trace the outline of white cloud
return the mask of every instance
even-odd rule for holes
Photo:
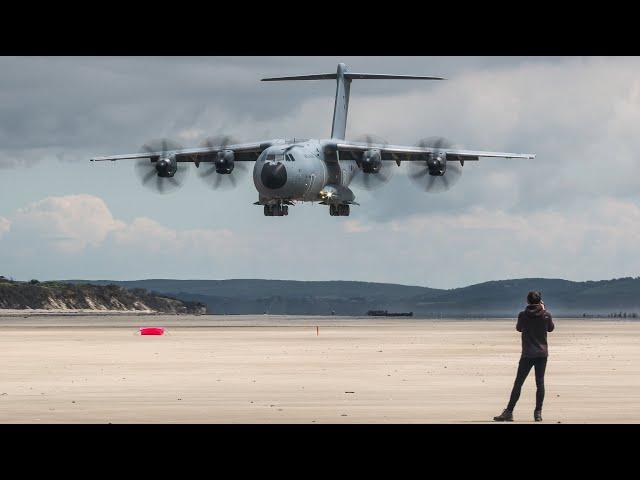
[[[41,246],[44,242],[54,250],[66,253],[74,253],[87,248],[104,248],[110,245],[130,249],[143,249],[153,253],[172,252],[182,253],[195,250],[205,255],[215,255],[220,253],[221,249],[228,248],[235,239],[230,229],[197,229],[177,230],[169,228],[152,219],[141,217],[133,219],[129,224],[114,218],[103,199],[90,195],[82,194],[59,197],[48,197],[19,209],[13,217],[13,222],[0,217],[0,233],[8,231],[12,222],[14,233],[35,238]]]
[[[26,261],[39,266],[34,271],[47,271],[50,278],[59,278],[69,271],[74,272],[94,265],[97,271],[88,276],[98,275],[114,266],[145,270],[159,266],[180,265],[190,267],[197,265],[213,267],[219,259],[246,254],[246,245],[234,236],[230,229],[171,229],[152,219],[139,217],[127,222],[114,218],[103,199],[90,195],[82,194],[46,198],[18,209],[10,220],[0,216],[0,236],[2,243],[0,257],[2,265],[16,265],[26,270],[26,276],[30,276],[29,269],[22,266]]]
[[[58,197],[48,197],[44,199],[30,204],[18,210],[12,221],[13,227],[17,234],[35,238],[50,245],[53,250],[66,253],[73,253],[88,246],[99,246],[107,235],[114,230],[124,227],[124,223],[113,218],[111,213],[102,199],[86,194]]]
[[[209,229],[195,229],[179,230],[171,229],[149,218],[137,218],[124,227],[113,232],[113,245],[131,250],[142,250],[154,254],[186,254],[191,253],[205,257],[217,257],[233,249],[237,254],[244,247],[235,237],[230,229],[213,230]]]
[[[1,239],[3,235],[9,231],[11,226],[11,222],[7,219],[3,217],[0,217],[0,237]]]
[[[430,277],[429,269],[437,273],[431,285],[459,285],[460,270],[464,270],[469,283],[492,279],[529,277],[533,276],[566,278],[580,280],[608,278],[612,276],[636,276],[640,268],[640,259],[636,254],[640,239],[640,206],[635,202],[610,199],[599,199],[589,204],[565,212],[541,211],[529,215],[477,208],[469,212],[457,214],[438,213],[414,216],[389,222],[390,229],[408,245],[423,244],[423,249],[394,248],[401,263],[406,257],[408,270],[412,261],[424,269]],[[372,238],[379,236],[377,230]]]
[[[346,220],[343,224],[343,228],[345,232],[350,233],[364,233],[369,231],[373,228],[369,225],[364,225],[361,221],[355,220]]]

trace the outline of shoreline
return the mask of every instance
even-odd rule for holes
[[[104,310],[82,309],[58,309],[54,310],[50,309],[0,309],[0,318],[4,317],[23,316],[27,317],[32,316],[77,316],[88,315],[105,316],[128,315],[154,315],[158,314],[162,315],[164,313],[150,310]]]
[[[107,310],[79,309],[32,309],[28,308],[22,309],[0,308],[0,317],[24,317],[47,316],[54,317],[77,316],[119,316],[136,315],[197,317],[262,317],[266,318],[275,317],[289,318],[294,317],[317,318],[352,318],[379,319],[418,320],[503,320],[516,319],[519,313],[514,311],[513,315],[494,314],[478,315],[470,314],[432,315],[428,314],[422,315],[342,315],[310,314],[304,313],[300,314],[260,313],[237,313],[233,314],[221,313],[174,313],[160,312],[156,310]],[[572,315],[554,314],[553,318],[580,320],[640,321],[640,317],[610,317],[602,315]]]
[[[499,317],[478,319],[462,318],[422,318],[327,316],[252,315],[236,315],[230,316],[214,315],[159,314],[120,313],[116,315],[100,314],[68,314],[48,313],[32,315],[0,315],[0,330],[6,330],[69,329],[137,329],[141,327],[163,327],[170,330],[191,329],[258,328],[278,328],[287,329],[291,327],[320,329],[320,335],[323,328],[366,328],[371,327],[392,328],[397,327],[419,329],[426,326],[465,325],[475,329],[477,325],[490,325],[515,331],[516,319]],[[633,319],[613,319],[609,318],[589,319],[575,317],[571,318],[556,318],[558,325],[590,325],[633,326],[637,324]]]
[[[423,316],[417,315],[409,316],[345,315],[280,314],[257,314],[253,313],[241,314],[231,314],[205,313],[198,314],[188,313],[168,313],[149,310],[111,310],[69,309],[61,310],[27,309],[23,310],[13,309],[0,309],[0,325],[2,319],[31,318],[66,318],[99,317],[103,318],[114,317],[158,317],[181,318],[198,318],[214,322],[223,319],[235,319],[258,318],[275,320],[280,319],[286,320],[296,318],[316,319],[318,320],[333,319],[337,321],[346,320],[370,321],[375,323],[380,322],[393,322],[394,324],[404,322],[421,322],[425,321],[440,322],[480,321],[516,321],[517,313],[512,316],[490,315],[481,316],[475,315],[453,315],[441,316],[427,315]],[[631,323],[640,322],[640,318],[626,317],[619,317],[563,315],[553,315],[554,319],[574,321],[615,322]]]

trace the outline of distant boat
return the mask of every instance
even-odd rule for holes
[[[386,310],[369,310],[367,313],[368,316],[373,316],[396,317],[411,317],[413,316],[413,312],[389,312]]]

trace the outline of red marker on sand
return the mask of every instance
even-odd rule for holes
[[[140,328],[140,335],[163,335],[164,333],[164,328],[160,327],[143,327],[145,328]]]

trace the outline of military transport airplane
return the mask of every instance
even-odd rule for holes
[[[296,202],[317,202],[328,205],[331,216],[349,216],[351,204],[357,205],[353,191],[349,188],[353,180],[365,188],[372,188],[388,181],[394,163],[399,167],[403,161],[414,167],[410,177],[428,192],[447,190],[461,174],[461,167],[468,161],[476,161],[483,157],[519,158],[533,159],[536,155],[456,149],[442,137],[420,142],[417,146],[390,145],[371,136],[358,141],[345,140],[351,81],[362,79],[444,80],[440,77],[357,73],[352,72],[341,62],[334,73],[268,78],[262,81],[313,80],[337,80],[331,139],[277,139],[248,143],[235,143],[228,135],[207,140],[200,148],[182,148],[166,139],[144,146],[141,153],[92,158],[91,161],[139,160],[136,166],[144,185],[152,187],[162,193],[180,185],[178,178],[185,173],[186,163],[210,165],[199,176],[211,179],[214,187],[222,186],[226,182],[236,186],[234,173],[244,169],[246,162],[254,162],[253,179],[259,197],[255,205],[262,205],[266,216],[288,216],[288,207]]]

